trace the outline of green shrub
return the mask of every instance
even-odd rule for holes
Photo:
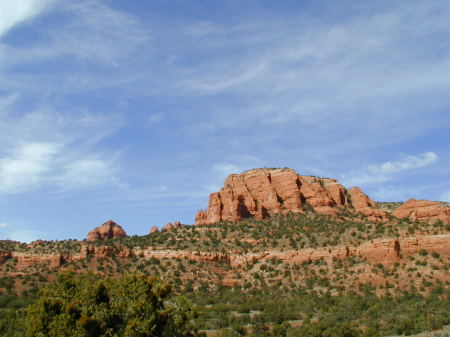
[[[98,276],[91,274],[77,276],[72,273],[59,274],[56,281],[40,291],[38,298],[29,308],[26,318],[27,336],[40,337],[79,336],[131,336],[147,337],[154,336],[174,337],[179,336],[195,336],[196,332],[190,321],[196,316],[189,302],[181,297],[171,298],[171,286],[154,277],[148,277],[141,274],[128,274],[116,279],[112,278],[103,279]]]

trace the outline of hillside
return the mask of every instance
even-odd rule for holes
[[[207,330],[227,327],[238,319],[243,324],[263,315],[266,323],[295,325],[297,321],[312,321],[348,303],[357,318],[351,320],[359,323],[368,307],[386,302],[385,315],[393,315],[405,305],[420,305],[415,312],[424,315],[423,303],[429,300],[439,314],[449,303],[450,225],[447,221],[447,206],[431,202],[375,203],[358,188],[347,190],[334,180],[301,176],[288,169],[263,169],[230,176],[221,191],[211,195],[208,209],[197,214],[197,225],[171,225],[159,231],[154,230],[147,236],[127,236],[120,226],[110,221],[90,232],[87,241],[36,241],[29,244],[0,240],[0,289],[5,294],[26,297],[35,294],[40,287],[53,280],[58,272],[70,270],[80,273],[90,271],[104,275],[117,276],[129,271],[137,271],[147,274],[160,276],[173,284],[177,293],[186,294],[197,304],[200,312],[200,328]],[[380,323],[386,333],[393,331],[396,322],[386,322],[387,316],[380,315]],[[276,306],[283,306],[277,318],[268,302]],[[434,303],[433,296],[441,296],[440,304]],[[420,332],[423,324],[410,331]],[[362,301],[367,308],[356,307]],[[449,324],[444,318],[439,324]]]

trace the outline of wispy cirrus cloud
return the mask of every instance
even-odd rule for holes
[[[395,161],[390,161],[380,164],[372,164],[367,166],[368,171],[374,174],[389,175],[412,169],[419,168],[435,163],[438,159],[437,153],[432,152],[428,152],[418,155],[410,155],[406,156],[403,160]]]
[[[100,185],[109,185],[117,188],[120,184],[117,175],[117,158],[110,158],[104,157],[102,158],[83,158],[67,163],[62,169],[62,173],[56,177],[56,182],[63,190],[85,188],[94,188]]]
[[[403,172],[425,167],[436,163],[439,158],[437,154],[433,152],[427,152],[417,155],[407,155],[402,160],[390,161],[378,164],[367,164],[363,169],[350,172],[343,176],[340,180],[347,186],[353,186],[357,185],[366,186],[372,184],[378,184],[393,180],[401,173]]]
[[[144,2],[131,6],[118,1],[82,0],[69,2],[55,1],[44,7],[37,6],[37,1],[1,1],[19,10],[27,2],[37,9],[15,17],[0,42],[0,158],[8,189],[1,192],[3,196],[22,193],[25,198],[34,196],[29,191],[54,191],[59,202],[84,193],[76,202],[99,213],[95,203],[105,199],[119,212],[131,206],[140,217],[153,206],[152,213],[166,212],[171,217],[175,208],[191,208],[186,217],[205,203],[208,193],[219,188],[227,174],[261,166],[290,166],[302,173],[336,177],[342,172],[352,172],[343,179],[369,185],[369,191],[392,198],[418,191],[409,185],[402,189],[399,182],[402,177],[433,171],[445,172],[446,149],[438,144],[428,144],[430,134],[446,142],[439,130],[450,127],[448,93],[450,82],[447,70],[450,66],[450,46],[446,39],[450,17],[450,8],[445,0],[425,2],[419,0],[401,1],[394,6],[387,1],[368,2],[363,5],[330,3],[319,7],[313,2],[285,6],[258,5],[256,10],[235,12],[232,20],[225,15],[215,16],[216,6],[230,10],[228,2],[202,6],[207,20],[186,3]],[[24,150],[40,145],[43,156],[35,158]],[[384,161],[383,154],[388,153],[415,153]],[[12,172],[7,167],[23,167],[29,162],[29,173]],[[438,186],[431,193],[439,195],[449,187]],[[437,152],[421,153],[424,144]],[[50,20],[37,20],[39,13],[49,15]],[[44,146],[55,145],[54,152],[44,152]],[[107,187],[120,193],[103,193]],[[374,162],[374,158],[381,158],[379,164],[360,164]],[[22,200],[15,195],[15,199],[20,210]],[[52,199],[53,192],[43,196]]]
[[[10,150],[7,154],[0,158],[0,194],[11,194],[30,191],[40,185],[43,178],[51,169],[51,165],[55,157],[61,150],[61,145],[52,143],[29,143]]]
[[[116,175],[120,166],[119,162],[119,155],[120,149],[108,150],[100,150],[96,148],[98,144],[122,126],[120,117],[112,115],[108,116],[96,115],[82,110],[76,114],[64,113],[58,113],[49,109],[40,109],[26,113],[16,113],[14,104],[19,104],[20,96],[15,96],[14,99],[9,99],[0,112],[0,178],[0,195],[18,194],[43,189],[50,191],[59,191],[76,190],[109,184],[115,187],[118,183]]]
[[[120,148],[99,149],[98,145],[121,127],[123,122],[118,108],[102,104],[102,108],[92,109],[87,100],[80,100],[77,96],[93,90],[100,90],[127,83],[133,77],[133,73],[124,69],[129,66],[128,58],[149,36],[132,17],[121,11],[113,9],[99,1],[82,1],[70,3],[62,3],[56,0],[42,0],[6,1],[0,0],[0,12],[12,14],[0,19],[0,37],[11,29],[50,10],[58,24],[42,22],[31,38],[25,34],[21,43],[16,43],[14,38],[0,42],[0,146],[3,150],[0,154],[0,194],[5,195],[44,189],[58,191],[77,190],[107,185],[118,187],[120,183],[117,174],[120,168]]]
[[[72,158],[73,154],[68,154],[69,150],[62,144],[54,143],[30,143],[19,146],[8,151],[0,157],[0,195],[8,195],[28,192],[42,188],[61,190],[69,190],[95,187],[106,184],[111,185],[118,185],[118,180],[115,175],[117,173],[115,160],[107,157],[99,158],[87,158],[82,155]]]
[[[24,0],[18,1],[0,0],[0,13],[3,13],[0,20],[0,38],[6,34],[10,30],[16,26],[25,22],[37,16],[49,8],[50,5],[57,0]]]
[[[257,126],[261,130],[271,129],[273,133],[284,131],[284,137],[294,136],[296,128],[301,128],[302,136],[309,139],[339,141],[341,149],[376,147],[411,138],[430,129],[436,120],[444,121],[442,113],[436,112],[429,121],[424,121],[425,111],[449,106],[442,93],[450,89],[450,77],[441,75],[450,65],[450,46],[440,40],[450,17],[450,11],[443,1],[434,4],[415,2],[411,11],[410,4],[394,8],[390,6],[371,10],[340,20],[316,20],[295,14],[285,23],[273,19],[269,22],[255,19],[232,26],[206,24],[200,25],[206,32],[201,40],[190,38],[192,28],[187,28],[186,39],[177,52],[191,55],[185,48],[191,48],[193,59],[178,72],[174,84],[178,95],[202,97],[203,102],[214,101],[205,113],[201,114],[203,131],[216,132],[221,129],[240,130]],[[217,97],[228,97],[233,104],[231,109],[224,103],[217,103]],[[355,142],[344,136],[349,132],[359,141]],[[409,123],[402,122],[409,118]]]

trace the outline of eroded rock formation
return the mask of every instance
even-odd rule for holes
[[[100,226],[90,231],[87,236],[87,241],[94,241],[101,240],[114,239],[127,236],[125,231],[120,225],[110,220]]]
[[[405,237],[378,239],[357,246],[341,245],[329,247],[323,247],[281,251],[275,249],[262,252],[237,253],[233,251],[225,252],[200,251],[165,249],[150,247],[130,249],[126,247],[96,246],[82,245],[79,253],[70,255],[54,254],[37,254],[18,252],[6,252],[0,253],[0,264],[12,259],[17,260],[16,269],[21,270],[40,264],[48,264],[50,268],[59,268],[64,262],[85,260],[89,257],[105,258],[115,256],[121,258],[136,256],[146,259],[154,258],[159,259],[185,259],[199,261],[223,262],[229,263],[231,267],[243,267],[256,261],[264,261],[276,258],[286,263],[299,263],[324,259],[328,261],[335,259],[345,259],[351,256],[363,257],[372,265],[378,264],[389,265],[415,254],[422,250],[439,253],[443,256],[450,256],[450,235],[441,235],[409,236]]]
[[[9,256],[17,261],[16,268],[18,270],[23,270],[31,266],[39,265],[44,264],[48,264],[49,268],[55,268],[60,267],[64,260],[61,254],[57,253],[51,254],[35,254],[20,252],[12,252]]]
[[[376,203],[367,196],[359,187],[354,187],[348,190],[348,195],[350,198],[350,202],[352,206],[357,213],[361,214],[368,218],[369,221],[384,221],[388,218],[385,211],[378,209]]]
[[[196,216],[196,224],[200,225],[222,221],[236,221],[250,217],[261,219],[272,216],[277,213],[292,212],[302,212],[302,208],[307,204],[314,208],[317,213],[332,215],[338,215],[345,206],[353,211],[367,216],[370,220],[379,221],[386,219],[386,213],[378,209],[376,204],[358,188],[354,188],[348,191],[334,179],[298,175],[293,169],[284,169],[255,169],[239,174],[232,174],[228,176],[221,191],[210,194],[207,211],[199,210]]]
[[[440,219],[443,223],[450,224],[450,207],[445,206],[441,203],[435,201],[411,199],[393,211],[391,214],[398,218],[408,218],[414,221],[418,220],[419,221],[434,222]]]

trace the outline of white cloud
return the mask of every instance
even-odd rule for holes
[[[0,158],[0,193],[10,194],[28,191],[34,189],[39,185],[45,174],[52,170],[52,165],[54,161],[54,157],[60,152],[62,148],[60,144],[50,143],[31,143],[16,147]]]
[[[148,31],[144,30],[139,22],[124,12],[110,7],[102,1],[91,0],[66,2],[55,0],[37,0],[32,3],[47,3],[55,2],[53,13],[58,23],[42,23],[43,28],[33,32],[33,40],[22,44],[13,44],[8,41],[0,44],[0,90],[25,92],[29,94],[58,93],[80,92],[118,85],[124,85],[123,92],[130,87],[130,82],[135,82],[146,77],[145,73],[137,65],[141,59],[136,57],[138,51],[143,51],[150,48],[150,35]],[[33,72],[15,72],[17,66],[22,67],[33,67]],[[65,70],[58,67],[61,60],[74,65]],[[142,90],[142,84],[127,91]],[[14,1],[4,0],[5,3],[19,3],[23,1]],[[22,0],[27,3],[31,0]],[[134,61],[129,61],[132,56]]]
[[[10,224],[4,223],[0,223],[0,228],[8,227],[9,225]]]
[[[347,186],[362,185],[377,184],[393,180],[399,173],[424,167],[435,163],[438,159],[438,155],[432,151],[417,155],[407,155],[404,159],[396,161],[390,161],[379,164],[367,164],[363,170],[350,172],[341,178],[342,183]]]
[[[0,0],[0,13],[2,13],[0,16],[0,37],[6,34],[9,30],[13,28],[19,24],[31,19],[37,16],[43,12],[55,0]]]
[[[406,158],[400,161],[390,161],[380,164],[376,164],[368,165],[368,170],[372,173],[380,175],[387,175],[400,172],[407,170],[423,167],[432,164],[438,160],[438,156],[433,152],[427,152],[416,156],[412,155],[407,156]]]
[[[78,153],[76,149],[70,149],[59,143],[28,143],[11,149],[0,157],[0,194],[6,195],[24,193],[46,187],[50,190],[75,190],[109,184],[116,187],[121,185],[115,174],[118,166],[115,156],[108,157],[104,156],[91,157]]]
[[[317,20],[296,15],[284,24],[275,20],[248,20],[245,24],[214,26],[214,30],[201,40],[188,37],[181,46],[189,46],[198,58],[180,71],[174,82],[179,93],[187,95],[198,95],[205,100],[222,95],[233,98],[233,106],[215,103],[201,118],[203,125],[214,125],[211,130],[223,128],[242,129],[268,124],[285,129],[295,125],[306,139],[321,138],[349,139],[349,146],[365,148],[370,143],[385,144],[408,138],[428,128],[441,113],[424,120],[424,112],[435,106],[449,106],[443,93],[450,90],[450,76],[441,76],[450,66],[450,55],[448,46],[442,38],[450,17],[449,7],[440,1],[433,3],[415,3],[413,12],[405,1],[396,8],[390,6],[374,8],[342,20]],[[349,130],[353,137],[343,137]],[[181,50],[180,54],[190,54],[185,50]],[[358,136],[359,142],[354,142],[353,138]],[[427,99],[417,99],[425,95]]]
[[[107,183],[116,184],[117,182],[115,176],[115,164],[113,160],[101,159],[85,158],[68,163],[64,168],[64,172],[61,176],[57,178],[59,185],[64,189],[70,189],[84,187],[91,187],[101,185]]]

